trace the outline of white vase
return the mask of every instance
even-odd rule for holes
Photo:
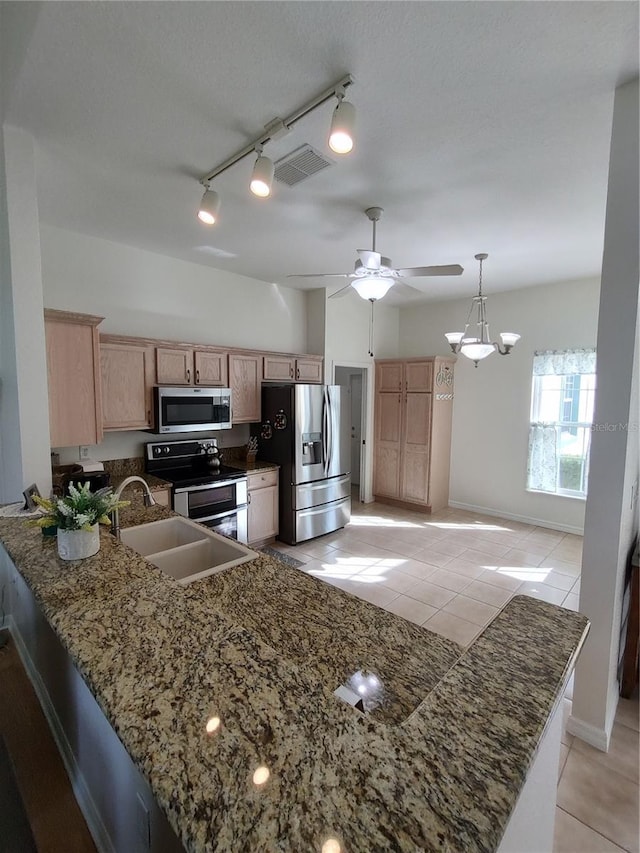
[[[100,548],[99,526],[97,522],[90,530],[70,530],[58,529],[57,536],[57,543],[58,553],[61,559],[66,560],[77,560],[92,556],[98,552]]]

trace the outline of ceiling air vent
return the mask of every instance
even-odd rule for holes
[[[275,169],[274,174],[275,179],[289,186],[293,186],[325,168],[332,165],[332,161],[327,158],[308,144],[304,144],[289,154],[276,161],[274,165]]]

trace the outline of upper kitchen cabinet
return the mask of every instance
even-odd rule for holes
[[[261,392],[262,370],[262,356],[230,353],[229,358],[229,382],[232,393],[232,405],[233,413],[232,420],[234,424],[258,422],[261,418]]]
[[[45,328],[49,401],[50,439],[52,447],[68,447],[78,445],[96,445],[103,439],[98,325],[105,318],[45,308]]]
[[[285,356],[274,353],[265,355],[263,361],[263,380],[286,382],[293,381],[303,383],[322,383],[322,372],[323,360],[321,356],[315,358],[309,356],[305,357]]]
[[[161,385],[201,385],[207,387],[228,387],[227,352],[208,350],[196,350],[189,348],[178,348],[156,347],[156,367],[157,383]]]
[[[228,356],[226,352],[222,352],[204,351],[194,350],[195,384],[207,387],[228,387]]]
[[[451,423],[453,399],[453,371],[454,359],[434,357],[416,359],[377,361],[376,366],[374,494],[380,499],[401,502],[426,511],[434,511],[448,505]]]
[[[295,373],[295,381],[302,383],[314,383],[321,384],[323,379],[323,361],[322,357],[314,358],[306,357],[304,358],[296,358]]]
[[[155,377],[154,368],[155,350],[153,346],[113,336],[103,335],[100,339],[100,350],[102,393],[102,422],[104,431],[147,429],[152,429],[152,396]]]

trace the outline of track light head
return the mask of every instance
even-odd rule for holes
[[[355,119],[355,107],[351,103],[344,100],[342,96],[339,96],[339,102],[334,111],[331,123],[328,144],[332,151],[339,154],[347,154],[353,149],[354,141]]]
[[[254,166],[250,186],[251,192],[258,197],[262,198],[266,198],[270,196],[274,172],[274,162],[269,158],[259,154]]]
[[[220,206],[220,198],[217,192],[207,187],[202,197],[198,213],[198,217],[204,224],[211,225],[215,224],[217,220]]]

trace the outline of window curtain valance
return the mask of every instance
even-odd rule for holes
[[[596,373],[596,350],[592,348],[581,349],[534,351],[533,368],[533,375],[557,375],[592,374]]]

